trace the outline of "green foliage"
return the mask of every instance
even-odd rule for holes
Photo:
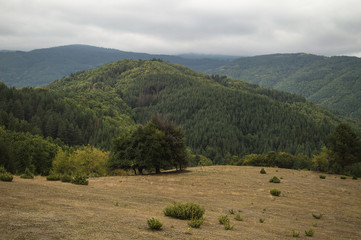
[[[260,171],[261,174],[266,174],[266,172],[264,168],[263,167]]]
[[[29,168],[26,168],[23,174],[20,175],[21,178],[28,179],[32,179],[34,178],[34,174],[31,172]]]
[[[4,166],[0,166],[0,181],[4,181],[11,182],[13,179],[13,177],[11,173],[7,172]]]
[[[73,179],[72,176],[65,174],[60,177],[61,182],[72,182]],[[83,183],[82,185],[84,185]],[[85,185],[87,185],[86,183]]]
[[[202,218],[205,211],[205,209],[198,204],[190,202],[188,203],[184,203],[174,202],[173,204],[169,205],[165,208],[164,208],[163,212],[165,216],[169,216],[175,218],[191,220],[192,219],[200,219]]]
[[[311,167],[311,160],[306,156],[302,154],[299,154],[296,156],[284,152],[278,153],[272,151],[267,154],[251,154],[247,155],[241,160],[243,165],[257,166],[274,167],[286,168],[295,169],[305,169],[303,168],[310,169]],[[262,169],[261,168],[260,174],[261,173]]]
[[[323,215],[324,214],[319,214],[319,215],[312,213],[313,218],[317,219],[321,219]]]
[[[203,223],[204,222],[204,218],[194,218],[188,221],[188,226],[192,227],[193,228],[200,228],[200,227]]]
[[[279,189],[275,188],[270,190],[270,194],[274,196],[280,196],[281,192]]]
[[[309,237],[312,237],[314,235],[314,231],[311,227],[309,230],[305,230],[305,235]]]
[[[60,178],[59,174],[54,173],[53,171],[50,171],[50,174],[45,178],[49,181],[59,181],[60,179]]]
[[[348,178],[345,176],[342,176],[339,178],[344,180]]]
[[[265,221],[265,219],[264,218],[260,218],[259,221],[260,223],[264,223]]]
[[[243,218],[239,215],[241,214],[236,214],[234,218],[235,220],[239,221],[243,221]]]
[[[321,179],[325,179],[327,177],[325,175],[321,175],[319,176]]]
[[[88,177],[84,175],[76,174],[78,175],[75,175],[71,181],[72,184],[83,185],[88,185],[89,183],[87,179],[88,179]]]
[[[269,180],[269,182],[274,183],[280,183],[281,182],[279,178],[275,176]]]
[[[297,94],[325,107],[349,117],[361,118],[360,92],[354,89],[360,89],[359,77],[361,73],[361,63],[360,58],[339,56],[340,57],[326,57],[300,53],[301,54],[278,54],[241,58],[235,60],[225,65],[207,72],[214,74],[224,75],[266,87]]]
[[[159,220],[153,217],[149,219],[147,219],[147,223],[148,227],[152,230],[161,230],[161,229],[163,225],[163,223]]]
[[[230,221],[229,217],[227,216],[229,215],[222,215],[218,217],[218,221],[220,224],[224,224]]]
[[[292,230],[292,235],[291,233],[292,237],[297,237],[298,238],[300,234],[300,233],[294,230]]]
[[[165,169],[174,167],[182,169],[188,165],[187,153],[186,152],[184,134],[181,128],[173,123],[164,119],[159,116],[153,116],[146,126],[140,126],[130,135],[122,135],[113,141],[113,154],[108,162],[108,166],[113,169],[119,168],[124,169],[133,169],[135,174],[137,169],[140,174],[145,169],[149,171],[153,169],[158,173],[161,168]]]
[[[361,153],[361,142],[360,138],[352,128],[347,124],[342,123],[337,126],[334,130],[328,137],[327,139],[330,146],[330,150],[334,152],[336,156],[335,160],[337,164],[341,165],[343,167],[348,166],[361,161],[360,159]]]

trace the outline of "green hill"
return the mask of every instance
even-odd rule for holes
[[[54,82],[47,89],[31,88],[15,89],[0,85],[0,122],[9,129],[15,131],[28,131],[61,140],[68,144],[91,144],[109,150],[111,146],[111,140],[121,132],[128,132],[134,129],[137,123],[145,123],[153,113],[159,113],[183,126],[186,133],[187,144],[195,153],[202,154],[210,158],[216,163],[222,163],[224,156],[231,154],[241,156],[251,153],[266,153],[271,150],[288,152],[294,154],[302,153],[308,155],[319,152],[326,141],[326,137],[337,123],[346,120],[298,96],[265,88],[237,80],[202,74],[180,65],[159,61],[133,60],[121,60],[91,70],[79,72]]]
[[[203,71],[207,69],[218,67],[228,62],[230,58],[226,56],[221,56],[217,57],[213,56],[207,57],[207,55],[201,56],[190,56],[154,55],[150,54],[129,52],[84,45],[70,45],[64,46],[34,50],[29,52],[15,51],[0,51],[0,80],[10,86],[20,87],[31,86],[44,86],[56,80],[73,73],[84,70],[88,70],[108,63],[122,59],[147,59],[160,58],[167,61],[184,65],[198,71]]]
[[[326,57],[300,53],[301,54],[278,54],[252,57],[240,58],[218,68],[208,71],[208,73],[223,75],[243,80],[247,82],[258,84],[265,87],[293,93],[303,96],[315,103],[348,117],[361,118],[361,59],[354,57]]]

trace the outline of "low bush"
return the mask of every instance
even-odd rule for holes
[[[224,224],[222,225],[224,225],[224,229],[227,230],[232,230],[234,226],[229,224],[231,223],[229,221]]]
[[[358,178],[355,176],[352,177],[353,180],[357,180]]]
[[[167,216],[174,217],[174,218],[190,220],[193,219],[200,219],[202,218],[205,211],[205,209],[198,204],[192,202],[183,204],[183,203],[174,202],[172,205],[168,205],[163,211],[166,217]]]
[[[234,218],[235,220],[239,221],[243,221],[243,218],[239,215],[241,214],[236,214]]]
[[[3,181],[11,182],[13,179],[13,175],[7,172],[3,173],[0,173],[0,180]]]
[[[222,215],[218,217],[218,220],[220,224],[224,225],[225,223],[230,221],[229,217],[227,216],[229,215]]]
[[[73,178],[72,177],[72,176],[65,174],[63,175],[62,175],[60,179],[62,183],[63,182],[71,182]]]
[[[280,183],[281,182],[280,179],[275,176],[269,180],[269,182],[274,183]]]
[[[314,235],[314,231],[311,227],[309,230],[305,230],[305,235],[309,237],[312,237]]]
[[[49,175],[45,178],[49,181],[59,181],[60,180],[60,176],[56,174],[53,173]]]
[[[260,224],[261,223],[264,223],[265,219],[263,218],[259,219]]]
[[[233,209],[229,209],[228,212],[233,215],[234,213],[235,215],[235,211]]]
[[[271,189],[270,192],[270,194],[274,196],[280,196],[281,192],[279,189],[273,188],[275,189]]]
[[[325,175],[321,175],[319,176],[321,179],[325,179],[327,177]]]
[[[147,221],[148,227],[153,230],[161,230],[161,229],[163,225],[163,223],[159,220],[153,217],[149,219],[147,219]]]
[[[188,226],[192,227],[193,228],[198,228],[203,224],[204,220],[203,218],[198,218],[200,219],[195,218],[193,220],[192,218],[189,222],[188,220]]]
[[[299,232],[298,232],[294,230],[292,230],[292,237],[299,237]]]
[[[344,179],[348,178],[345,176],[341,176],[340,178],[344,180]]]
[[[312,216],[316,219],[321,219],[323,215],[324,214],[315,215],[317,214],[312,213]]]
[[[34,174],[28,169],[30,168],[26,168],[23,174],[19,176],[22,178],[27,179],[32,179],[34,178]]]
[[[82,175],[76,175],[71,181],[72,184],[83,185],[88,185],[88,181],[87,178],[89,177]]]
[[[264,168],[263,167],[260,171],[261,174],[266,174],[266,172]]]

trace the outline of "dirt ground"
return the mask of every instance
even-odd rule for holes
[[[361,239],[361,180],[342,179],[337,175],[324,174],[327,179],[319,179],[319,173],[314,172],[272,168],[265,168],[268,174],[259,174],[260,167],[213,166],[190,168],[185,173],[168,173],[157,175],[129,176],[94,178],[89,179],[89,186],[81,186],[68,183],[46,181],[46,177],[40,177],[30,180],[14,177],[13,182],[0,182],[0,240],[23,239],[29,240],[72,239],[226,239],[292,239],[292,229],[300,233],[300,239],[309,239],[305,234],[305,230],[314,229],[313,239],[353,239]],[[205,220],[200,229],[189,228],[186,221],[164,216],[162,209],[173,201],[194,202],[206,207]],[[164,223],[162,231],[150,231],[145,221],[151,217],[156,217]],[[218,222],[218,216],[229,214],[233,230],[226,230]],[[282,191],[281,197],[270,196],[269,190],[276,187]],[[233,220],[234,216],[228,212],[232,209],[240,214],[244,221]],[[274,176],[282,178],[279,184],[269,183],[269,179]],[[322,219],[315,219],[312,214],[323,214]],[[265,219],[262,224],[259,219]]]

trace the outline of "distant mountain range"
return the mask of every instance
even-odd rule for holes
[[[186,66],[196,71],[216,75],[222,75],[252,83],[265,87],[292,93],[302,96],[309,100],[344,116],[361,119],[361,59],[356,57],[327,57],[301,53],[295,54],[278,54],[250,57],[241,57],[218,55],[186,54],[178,55],[158,55],[143,53],[128,52],[117,50],[84,45],[69,45],[35,50],[27,52],[17,51],[0,51],[0,80],[9,86],[19,87],[30,86],[45,86],[56,80],[76,72],[91,69],[115,61],[122,59],[144,60],[157,59]]]
[[[345,116],[356,118],[361,118],[361,59],[356,57],[348,57],[344,56],[334,57],[326,57],[300,53],[298,54],[278,54],[240,58],[230,62],[223,66],[205,71],[209,73],[223,75],[234,78],[243,80],[247,82],[258,84],[265,87],[297,94],[305,97],[313,102]]]
[[[84,45],[70,45],[50,48],[39,49],[27,52],[19,51],[0,51],[0,80],[9,86],[21,87],[28,86],[34,87],[47,85],[53,81],[76,72],[84,70],[88,70],[105,64],[111,62],[123,59],[138,59],[149,60],[154,58],[179,64],[189,67],[197,71],[203,71],[221,66],[234,59],[235,57],[220,55],[209,55],[186,54],[182,56],[164,55],[156,55],[144,53],[127,52],[114,49],[110,49]]]

